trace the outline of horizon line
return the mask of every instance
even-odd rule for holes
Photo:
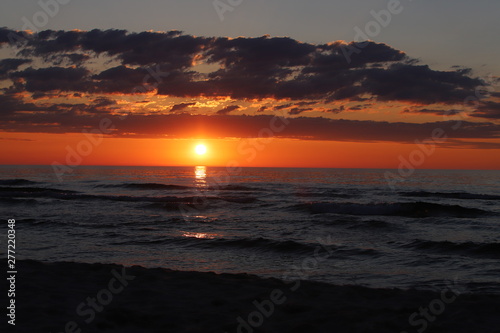
[[[317,166],[319,167],[307,166],[238,166],[238,168],[263,168],[286,169],[343,169],[378,170],[399,170],[399,168],[362,167],[325,167]],[[82,165],[71,167],[73,168],[96,167],[125,167],[129,168],[138,167],[167,168],[189,168],[203,166],[207,168],[227,168],[227,166],[209,165],[197,164],[195,165]],[[431,170],[450,171],[500,171],[500,169],[491,168],[479,169],[473,169],[457,168],[453,169],[443,168],[415,168],[415,171],[420,170],[426,170],[433,171]],[[0,164],[0,167],[14,167],[18,166],[29,167],[53,167],[49,164]]]

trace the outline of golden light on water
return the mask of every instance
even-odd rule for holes
[[[206,167],[204,166],[196,166],[195,169],[195,177],[197,181],[205,181],[206,177]]]
[[[205,233],[187,232],[184,232],[186,233],[183,233],[183,237],[189,238],[208,239],[214,239],[218,237],[220,235],[215,234]]]

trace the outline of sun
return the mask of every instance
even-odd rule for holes
[[[205,155],[207,151],[207,147],[205,145],[201,144],[200,144],[195,147],[195,152],[199,155]]]

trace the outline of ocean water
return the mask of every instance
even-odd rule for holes
[[[500,171],[484,171],[419,170],[391,190],[384,177],[386,170],[342,169],[246,168],[229,173],[225,168],[206,167],[79,167],[58,182],[50,166],[2,166],[0,180],[0,214],[4,220],[16,219],[16,250],[18,259],[113,263],[185,270],[256,274],[261,276],[290,279],[299,278],[338,284],[352,284],[375,287],[438,289],[452,282],[471,292],[500,293]],[[0,241],[6,243],[6,226]],[[1,246],[1,256],[5,257],[6,246]]]

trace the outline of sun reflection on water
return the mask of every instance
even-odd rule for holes
[[[207,187],[208,186],[206,178],[207,176],[207,168],[204,166],[196,166],[194,171],[195,179],[195,183],[196,187],[203,188]]]
[[[204,233],[190,232],[186,232],[181,236],[189,238],[208,239],[214,239],[218,237],[220,235],[214,234]]]
[[[195,169],[195,177],[197,181],[200,181],[205,182],[206,176],[206,167],[204,166],[196,166]]]

